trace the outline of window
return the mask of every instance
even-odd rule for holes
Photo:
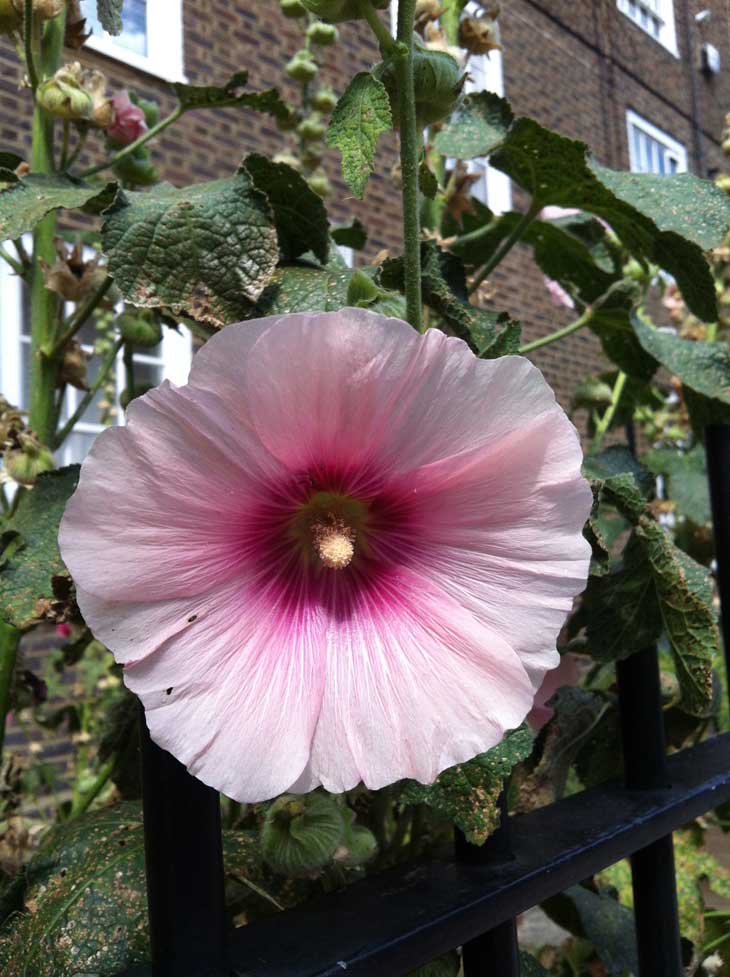
[[[29,398],[28,383],[30,360],[29,311],[26,288],[5,262],[0,261],[0,392],[8,401],[21,409],[27,409]],[[182,326],[179,333],[165,328],[160,346],[135,353],[135,384],[157,384],[166,378],[179,385],[186,382],[192,354],[191,334]],[[104,393],[102,388],[60,450],[57,459],[59,465],[83,461],[97,434],[106,427],[104,412]],[[120,354],[117,362],[115,412],[108,423],[124,424],[124,416],[118,401],[123,388],[124,371]],[[68,386],[61,413],[61,422],[71,416],[83,395],[81,391]],[[86,352],[92,353],[96,326],[90,320],[76,336]],[[98,356],[89,361],[87,369],[88,381],[92,382],[99,367]]]
[[[674,0],[618,0],[618,9],[625,14],[641,28],[678,58],[677,42],[674,15]]]
[[[471,194],[486,205],[497,215],[512,209],[511,182],[507,175],[489,166],[486,159],[475,159],[467,162],[468,171],[480,177],[472,186]],[[492,51],[489,56],[470,56],[466,65],[467,79],[464,89],[466,93],[488,90],[504,96],[502,51]],[[482,5],[472,0],[464,6],[463,16],[478,16],[482,11]],[[391,20],[393,32],[397,26],[398,0],[391,0]]]
[[[123,32],[117,36],[112,36],[103,31],[96,14],[96,0],[82,0],[82,11],[86,20],[87,28],[93,32],[87,43],[91,49],[151,74],[176,82],[185,81],[184,68],[182,0],[123,0],[122,16],[123,20]]]
[[[686,148],[662,130],[653,125],[630,109],[627,113],[627,126],[629,149],[630,167],[633,172],[664,174],[670,174],[686,172],[688,168],[688,158]]]

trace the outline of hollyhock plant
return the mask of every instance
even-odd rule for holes
[[[123,90],[112,97],[112,103],[114,112],[112,124],[107,128],[107,134],[112,143],[119,146],[125,146],[134,142],[149,130],[148,128],[143,110],[132,102],[127,91]]]
[[[478,360],[463,342],[432,328],[422,336],[403,322],[350,308],[339,312],[293,314],[228,326],[197,353],[187,386],[164,384],[130,404],[127,427],[109,428],[95,441],[61,525],[60,542],[85,620],[123,665],[125,682],[143,701],[152,737],[202,780],[240,801],[259,801],[289,790],[379,788],[404,777],[431,783],[441,770],[489,749],[526,717],[545,673],[559,663],[554,639],[587,577],[590,550],[581,532],[591,505],[591,491],[582,477],[579,438],[538,370],[524,357]]]

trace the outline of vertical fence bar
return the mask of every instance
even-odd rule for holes
[[[520,977],[520,966],[516,923],[514,919],[509,919],[463,946],[463,977]],[[483,864],[509,860],[513,857],[510,843],[506,791],[506,785],[500,796],[500,826],[481,848],[469,843],[458,829],[455,836],[455,853],[458,860],[472,864]]]
[[[141,711],[140,727],[147,886],[153,970],[155,977],[222,977],[226,972],[226,927],[219,794],[190,775],[176,759],[153,743]]]
[[[629,789],[651,789],[669,787],[657,649],[649,647],[617,663],[617,673],[620,702],[625,782]],[[637,852],[631,858],[639,965],[639,977],[682,977],[683,973],[672,838],[670,834]]]
[[[709,426],[705,433],[707,461],[712,510],[719,594],[727,676],[730,676],[730,639],[728,635],[728,623],[730,619],[730,424]]]

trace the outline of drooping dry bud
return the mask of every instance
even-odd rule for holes
[[[415,11],[415,25],[418,30],[422,30],[425,25],[431,21],[437,20],[441,15],[443,11],[439,0],[417,0]]]
[[[100,71],[92,70],[84,73],[83,86],[91,96],[93,105],[90,122],[95,128],[106,129],[111,125],[114,117],[114,109],[112,100],[106,96],[107,79]]]
[[[498,34],[496,26],[490,18],[483,16],[477,17],[467,17],[461,20],[459,27],[459,44],[472,55],[487,55],[494,50],[500,50],[501,46],[498,42]]]
[[[64,242],[59,238],[55,238],[55,245],[58,258],[52,266],[40,259],[46,288],[59,294],[67,301],[78,302],[98,289],[106,275],[105,269],[99,266],[100,256],[95,254],[89,261],[85,261],[83,255],[83,245],[78,240],[67,254]]]
[[[93,32],[86,30],[86,21],[81,8],[79,0],[69,0],[65,24],[64,42],[64,46],[72,50],[80,50]]]
[[[23,413],[11,404],[0,394],[0,452],[6,448],[16,445],[18,437],[25,429],[25,424]]]
[[[92,95],[83,87],[83,70],[77,61],[62,67],[50,78],[40,84],[37,91],[37,100],[45,110],[68,121],[91,121],[94,105]]]
[[[18,483],[25,486],[32,486],[39,475],[54,468],[56,464],[50,451],[42,445],[34,433],[30,431],[26,431],[18,435],[17,446],[6,450],[4,454],[4,465],[5,471],[9,477]]]
[[[64,383],[84,391],[88,389],[86,379],[89,356],[75,340],[70,340],[64,350],[63,357],[59,373],[59,385]]]

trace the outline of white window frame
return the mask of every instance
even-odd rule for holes
[[[28,341],[22,334],[23,316],[23,283],[4,260],[0,259],[0,393],[14,406],[20,406],[22,390],[22,345]],[[192,335],[187,327],[179,326],[177,332],[164,326],[161,356],[151,356],[141,350],[135,353],[135,362],[161,365],[162,380],[168,380],[177,385],[186,384],[192,360]],[[74,426],[74,431],[81,433],[100,433],[102,426],[82,419]],[[117,401],[123,390],[123,355],[120,350],[116,361]],[[80,459],[71,457],[69,445],[60,449],[57,458],[59,464],[67,464]],[[72,411],[82,393],[70,387],[67,395],[70,399],[68,406]],[[125,425],[124,411],[117,404],[117,412],[111,424]],[[24,242],[28,249],[33,245],[29,236]]]
[[[466,161],[468,172],[479,175],[479,179],[472,185],[471,194],[491,209],[495,215],[500,215],[512,209],[512,191],[510,178],[504,173],[490,166],[486,159],[478,158]],[[500,96],[504,96],[503,58],[501,50],[494,50],[488,55],[470,55],[466,65],[467,77],[464,89],[465,93],[476,92],[486,90],[494,92]],[[475,0],[471,0],[464,7],[463,16],[479,16],[483,11],[482,5]],[[391,0],[390,12],[392,29],[395,34],[397,27],[398,0]]]
[[[184,43],[183,0],[147,0],[147,55],[141,55],[121,45],[115,36],[106,33],[92,34],[86,42],[88,48],[132,67],[170,82],[187,82],[184,67]],[[96,0],[87,0],[92,3]]]
[[[650,37],[665,48],[674,56],[679,58],[674,6],[674,0],[617,0],[617,8]],[[645,21],[652,16],[659,19],[661,23],[658,36],[645,26]]]
[[[660,145],[667,154],[677,161],[676,173],[683,173],[688,171],[688,153],[686,147],[663,130],[659,128],[631,109],[628,109],[626,114],[627,134],[629,153],[630,168],[632,172],[656,172],[652,170],[647,170],[642,164],[642,160],[638,159],[633,134],[634,129],[639,130]]]

